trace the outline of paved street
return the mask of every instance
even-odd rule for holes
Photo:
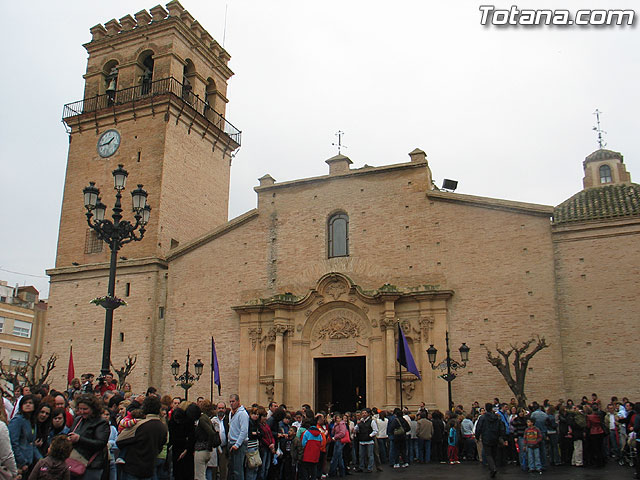
[[[385,472],[366,474],[354,474],[349,477],[355,480],[389,480],[393,479],[422,480],[429,479],[484,480],[489,478],[488,472],[485,468],[481,468],[477,463],[452,465],[434,464],[426,465],[414,464],[407,468],[394,470],[388,466],[383,466]],[[513,479],[551,478],[558,479],[583,480],[628,480],[633,479],[633,469],[629,467],[622,467],[610,461],[605,468],[600,469],[569,467],[552,467],[541,475],[524,473],[516,466],[501,467],[496,478]]]

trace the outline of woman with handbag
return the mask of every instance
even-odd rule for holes
[[[7,425],[7,416],[5,408],[0,408],[0,480],[11,480],[17,477],[18,472],[13,451],[11,446],[11,442],[9,432]]]
[[[262,465],[262,462],[259,450],[259,443],[261,438],[262,432],[260,428],[260,408],[264,411],[264,407],[252,407],[249,412],[249,416],[248,439],[245,466],[244,474],[246,480],[255,480]]]
[[[67,462],[70,467],[73,477],[85,480],[100,480],[104,469],[108,468],[107,445],[110,435],[110,428],[108,423],[102,416],[102,407],[98,398],[90,394],[83,394],[77,400],[76,417],[68,437],[74,447],[71,455]]]
[[[42,457],[35,444],[35,417],[36,401],[34,395],[26,395],[21,398],[18,412],[13,418],[9,424],[9,429],[12,447],[15,455],[15,459],[18,469],[25,478],[37,461]]]

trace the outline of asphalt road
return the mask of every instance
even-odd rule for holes
[[[397,480],[401,479],[414,480],[445,480],[449,479],[464,480],[489,479],[488,470],[480,466],[477,462],[470,463],[450,465],[446,464],[413,464],[406,468],[396,469],[391,468],[387,465],[382,466],[384,472],[362,473],[355,473],[348,477],[353,480]],[[568,466],[550,467],[542,475],[525,473],[516,466],[507,466],[498,469],[497,479],[520,479],[547,478],[577,480],[632,480],[634,469],[629,467],[620,467],[617,463],[609,462],[605,467],[600,469]]]

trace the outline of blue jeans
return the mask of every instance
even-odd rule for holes
[[[542,443],[539,448],[527,448],[528,461],[529,467],[529,471],[542,471],[541,453],[542,447]]]
[[[387,463],[388,461],[388,438],[378,438],[377,440],[379,451],[379,455],[381,463]]]
[[[360,441],[359,447],[359,451],[360,469],[370,471],[372,471],[374,466],[374,457],[373,453],[374,449],[373,443],[364,444]]]
[[[419,461],[425,463],[429,463],[431,459],[431,440],[418,439],[418,455]]]
[[[229,448],[228,470],[229,480],[244,480],[244,465],[245,457],[247,449],[247,444],[245,441],[237,450],[233,451]]]
[[[334,443],[333,454],[330,465],[329,474],[332,476],[336,474],[341,477],[345,476],[345,467],[343,458],[343,454],[344,444],[339,440]]]
[[[166,460],[162,458],[156,458],[155,464],[154,475],[151,480],[169,480],[169,471],[164,468]]]
[[[394,465],[393,459],[394,461],[395,451],[395,443],[392,436],[388,437],[389,443],[389,461],[390,467]]]
[[[256,479],[261,468],[261,467],[256,468],[252,469],[245,467],[245,480],[254,480]],[[253,447],[247,449],[247,453],[257,451],[257,447],[253,448]],[[225,480],[227,479],[223,479],[221,480]]]
[[[262,465],[259,469],[258,478],[260,480],[266,480],[270,468],[273,460],[273,454],[270,450],[266,449],[261,449],[260,455],[262,460]]]
[[[517,439],[519,451],[519,454],[520,466],[523,471],[527,471],[527,452],[525,449],[524,437],[518,437]]]
[[[419,458],[418,439],[416,438],[412,438],[408,439],[408,451],[409,449],[408,456],[409,462],[413,462]]]

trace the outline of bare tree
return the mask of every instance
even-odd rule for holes
[[[124,366],[119,369],[116,369],[112,362],[111,366],[118,377],[118,388],[122,389],[127,378],[135,367],[137,360],[137,355],[132,356],[128,355],[124,363]]]
[[[22,365],[18,365],[14,367],[6,367],[0,360],[0,378],[13,386],[14,393],[19,385],[25,385],[29,387],[34,391],[38,390],[46,383],[47,379],[56,366],[56,362],[58,358],[55,354],[51,354],[44,365],[40,365],[42,357],[42,355],[34,355],[29,361]]]
[[[496,350],[499,355],[494,355],[487,348],[487,359],[490,364],[497,368],[504,378],[507,384],[517,399],[519,407],[527,407],[527,399],[525,391],[525,380],[529,362],[533,356],[543,349],[549,346],[544,338],[538,336],[537,339],[532,338],[519,345],[510,344],[510,348],[506,351],[500,348],[496,344]],[[511,364],[514,368],[512,375]],[[513,354],[513,360],[509,359]]]

